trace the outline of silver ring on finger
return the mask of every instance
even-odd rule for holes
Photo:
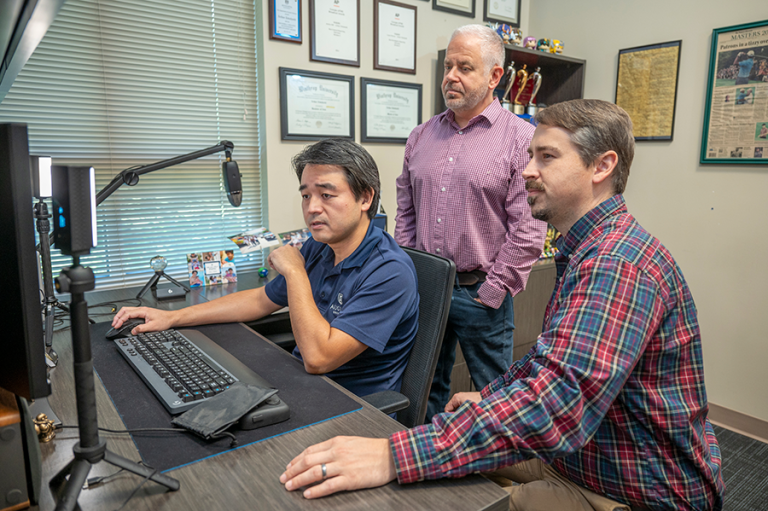
[[[327,477],[327,468],[325,463],[322,463],[321,466],[322,475],[322,479],[325,480]]]

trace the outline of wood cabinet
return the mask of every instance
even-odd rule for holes
[[[515,68],[519,70],[525,64],[529,73],[533,72],[537,66],[541,68],[540,73],[542,77],[541,87],[536,98],[536,103],[549,105],[564,101],[583,97],[585,75],[586,69],[586,61],[568,56],[527,49],[517,46],[505,45],[506,58],[504,69],[514,60]],[[445,54],[445,50],[440,50],[437,57],[435,81],[435,96],[434,115],[446,110],[441,91]],[[507,79],[502,79],[496,92],[499,97],[503,94]]]

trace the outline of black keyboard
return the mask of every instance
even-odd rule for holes
[[[188,410],[205,400],[227,390],[236,381],[272,389],[274,387],[217,344],[203,334],[194,330],[168,330],[160,332],[143,333],[133,336],[113,340],[121,353],[164,406],[172,414],[178,414]],[[277,395],[270,400],[277,402]]]

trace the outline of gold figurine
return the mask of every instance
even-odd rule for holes
[[[39,413],[33,421],[39,441],[45,443],[55,438],[55,430],[54,421],[50,420],[45,413]]]
[[[519,100],[521,95],[526,86],[528,79],[528,73],[526,70],[527,66],[528,65],[524,64],[522,69],[517,72],[518,82],[519,82],[518,91],[515,98],[514,103],[514,114],[522,114],[526,111],[523,105]]]

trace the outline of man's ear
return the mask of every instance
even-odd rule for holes
[[[594,172],[592,180],[594,184],[599,184],[604,182],[611,177],[618,163],[618,156],[616,152],[612,150],[610,150],[598,156],[594,164]]]
[[[361,194],[361,198],[362,204],[361,202],[362,211],[367,211],[371,208],[374,192],[372,188],[366,190]]]
[[[504,74],[504,69],[496,64],[491,71],[491,79],[489,83],[489,87],[492,91],[497,87],[500,81]]]

